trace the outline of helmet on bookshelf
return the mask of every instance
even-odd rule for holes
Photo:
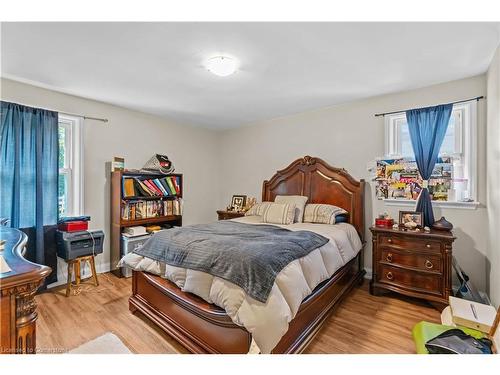
[[[155,154],[154,156],[149,159],[143,168],[143,170],[147,170],[167,174],[174,172],[174,168],[173,164],[166,155]]]

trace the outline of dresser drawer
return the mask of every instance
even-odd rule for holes
[[[404,288],[412,291],[430,293],[438,295],[442,295],[442,278],[440,275],[407,270],[387,265],[379,264],[378,268],[377,281],[383,284],[388,284]]]
[[[404,267],[427,271],[433,271],[441,273],[442,271],[442,258],[440,255],[405,252],[389,248],[381,248],[379,261],[386,264],[392,264]]]
[[[411,236],[407,236],[401,237],[396,235],[394,236],[386,234],[382,234],[378,236],[379,245],[382,246],[398,249],[418,250],[436,252],[441,250],[441,242],[436,240],[432,240],[423,238],[412,238]]]

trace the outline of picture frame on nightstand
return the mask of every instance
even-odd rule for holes
[[[233,195],[231,201],[231,206],[233,210],[238,212],[243,210],[244,206],[245,208],[247,196],[245,195]]]

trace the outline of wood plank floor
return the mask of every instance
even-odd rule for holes
[[[107,332],[114,332],[134,353],[187,353],[185,349],[151,323],[141,314],[132,315],[128,309],[128,300],[131,290],[131,279],[120,279],[109,273],[99,275],[100,287],[95,287],[89,284],[83,284],[79,293],[68,298],[63,295],[65,291],[63,287],[40,294],[36,298],[38,305],[37,346],[43,352],[64,352],[74,348]],[[414,353],[415,349],[411,336],[411,328],[419,321],[439,322],[440,318],[439,312],[423,302],[390,294],[386,296],[374,297],[368,293],[367,280],[363,286],[356,288],[332,314],[319,333],[307,349],[305,353]]]

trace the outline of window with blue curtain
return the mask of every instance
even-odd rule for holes
[[[0,217],[8,219],[10,226],[21,229],[28,235],[27,258],[38,263],[52,267],[53,271],[46,282],[50,283],[57,280],[56,272],[57,260],[55,244],[55,233],[58,217],[58,112],[1,101],[0,132]]]
[[[444,140],[452,109],[452,104],[446,104],[437,106],[410,110],[406,111],[406,116],[408,123],[408,128],[418,170],[424,181],[423,186],[417,201],[416,211],[423,213],[424,224],[430,227],[434,222],[434,218],[431,199],[428,189],[428,183],[437,160],[439,151]]]

